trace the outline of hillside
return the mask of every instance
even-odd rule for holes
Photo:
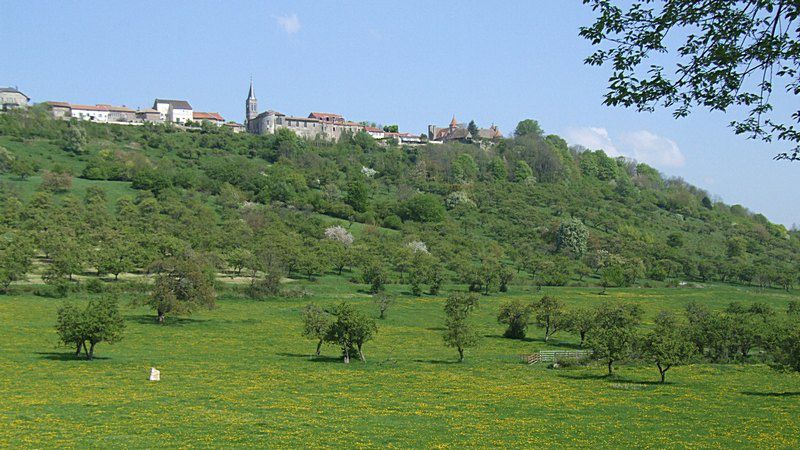
[[[659,286],[687,282],[731,282],[789,289],[797,280],[800,257],[800,235],[742,207],[711,201],[712,195],[679,179],[667,178],[646,165],[568,146],[562,138],[537,132],[491,142],[404,147],[377,142],[363,132],[337,143],[301,140],[290,132],[264,136],[236,134],[210,126],[197,130],[181,130],[162,125],[124,126],[50,120],[42,108],[0,115],[1,231],[12,234],[49,261],[69,260],[67,275],[139,272],[171,249],[189,247],[215,256],[220,271],[264,271],[264,253],[271,248],[280,261],[271,267],[286,276],[313,278],[331,272],[359,278],[377,265],[388,283],[416,280],[416,284],[462,283],[477,291],[493,292],[509,283],[547,285]],[[355,235],[354,250],[343,255],[323,238],[326,227],[339,223]],[[424,258],[418,257],[410,242],[424,242]],[[124,261],[108,262],[121,251]]]

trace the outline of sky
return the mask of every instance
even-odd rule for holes
[[[586,66],[582,60],[592,52],[591,44],[578,36],[579,26],[592,24],[593,12],[578,0],[548,0],[499,2],[457,1],[170,1],[0,1],[0,40],[5,44],[0,68],[0,86],[17,86],[35,102],[53,100],[84,104],[104,103],[149,108],[155,98],[187,99],[196,110],[219,112],[228,120],[243,121],[247,88],[252,77],[260,111],[271,109],[294,115],[307,115],[310,111],[337,112],[351,120],[400,125],[402,132],[423,133],[429,124],[447,125],[452,117],[486,127],[494,123],[508,135],[521,119],[535,118],[546,132],[561,135],[570,143],[603,149],[612,156],[624,155],[652,165],[666,175],[681,177],[729,204],[740,204],[782,225],[800,224],[800,204],[790,183],[799,181],[800,163],[773,161],[774,154],[787,150],[785,144],[754,141],[735,135],[727,125],[733,117],[699,110],[684,119],[673,119],[669,112],[644,113],[602,105],[609,69]]]

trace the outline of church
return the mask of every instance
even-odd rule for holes
[[[320,138],[330,140],[338,140],[346,132],[354,134],[365,129],[365,125],[347,121],[340,114],[313,112],[306,117],[291,116],[272,110],[259,113],[252,80],[251,79],[248,95],[246,101],[245,127],[249,133],[262,135],[267,134],[273,134],[278,130],[282,128],[291,130],[301,137],[311,139]]]

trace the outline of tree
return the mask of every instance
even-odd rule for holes
[[[165,323],[166,314],[189,314],[201,307],[212,309],[215,305],[216,293],[214,287],[215,274],[213,268],[207,259],[202,255],[190,250],[175,256],[163,259],[155,263],[150,270],[156,273],[150,295],[142,302],[156,310],[158,323]]]
[[[535,318],[538,326],[545,328],[545,342],[549,341],[549,338],[556,332],[564,328],[566,324],[564,318],[563,303],[559,300],[553,297],[545,296],[533,304],[533,309],[535,313]]]
[[[63,150],[78,155],[82,154],[86,152],[85,145],[86,147],[86,134],[83,128],[75,124],[71,124],[65,131],[64,136]]]
[[[358,311],[353,308],[350,304],[342,303],[331,310],[331,315],[335,317],[327,333],[326,340],[338,344],[342,350],[343,360],[346,364],[350,362],[350,354],[357,353],[362,362],[366,362],[362,347],[365,342],[373,338],[377,330],[375,322]]]
[[[379,311],[379,319],[383,320],[386,318],[386,314],[389,308],[395,301],[394,297],[385,293],[381,293],[374,296],[373,300],[377,306]]]
[[[613,375],[613,363],[626,358],[632,354],[636,340],[636,329],[641,322],[642,311],[640,305],[615,303],[604,303],[595,309],[592,331],[587,340],[588,347],[592,349],[595,357],[606,361],[609,375]]]
[[[370,285],[370,294],[376,294],[386,289],[385,286],[388,280],[388,274],[382,261],[377,258],[373,258],[367,261],[366,261],[362,269],[362,277],[364,282]]]
[[[72,186],[72,175],[66,171],[49,171],[45,170],[42,175],[41,189],[47,191],[55,193],[67,192]]]
[[[594,324],[593,312],[588,309],[581,308],[577,309],[567,310],[564,314],[564,329],[577,334],[580,338],[580,346],[583,347],[586,340],[586,336],[591,330]]]
[[[17,158],[11,163],[10,172],[14,175],[16,175],[20,180],[24,180],[36,173],[36,170],[30,162]]]
[[[333,321],[330,315],[321,308],[312,304],[307,304],[301,311],[301,316],[303,323],[303,336],[312,339],[316,339],[317,343],[315,355],[320,356],[321,347],[328,333]]]
[[[474,139],[478,139],[479,135],[479,129],[473,119],[469,123],[467,128],[473,140]]]
[[[364,212],[367,210],[369,203],[369,189],[364,180],[361,177],[357,176],[351,179],[347,186],[347,192],[345,198],[345,203],[351,206],[356,212]]]
[[[455,183],[468,183],[473,181],[477,178],[479,171],[477,164],[472,156],[467,153],[462,153],[452,162],[452,173]]]
[[[496,156],[490,160],[488,168],[488,172],[491,179],[495,181],[502,181],[507,180],[508,176],[506,165],[502,158]]]
[[[531,314],[531,306],[525,304],[519,300],[514,300],[501,304],[497,319],[498,323],[508,325],[503,336],[511,339],[525,339],[526,330]]]
[[[80,310],[70,303],[66,302],[60,307],[57,313],[56,330],[62,343],[76,348],[76,356],[80,354],[82,347],[88,360],[93,360],[95,346],[103,341],[112,344],[120,340],[125,327],[124,321],[119,311],[117,301],[112,298],[108,297],[98,300],[94,299],[90,300],[84,310]]]
[[[556,234],[556,243],[558,251],[571,255],[575,258],[579,258],[586,252],[588,236],[588,230],[581,220],[573,218],[561,223]]]
[[[458,293],[449,296],[445,304],[445,331],[443,335],[443,340],[447,346],[456,348],[459,354],[459,362],[464,361],[464,350],[478,345],[478,334],[468,320],[471,312],[478,304],[478,297],[474,294],[462,294]]]
[[[527,162],[521,159],[516,162],[513,173],[515,181],[520,182],[528,179],[533,177],[533,172],[531,168]]]
[[[387,125],[383,127],[383,131],[385,132],[392,133],[396,133],[400,130],[399,129],[398,125]]]
[[[25,275],[30,271],[34,254],[34,248],[32,242],[19,233],[9,232],[4,235],[0,240],[0,292],[5,292],[9,287],[12,282],[25,279]]]
[[[515,137],[531,136],[540,137],[544,134],[539,124],[536,120],[526,119],[519,122],[516,128],[514,133]]]
[[[776,138],[793,146],[789,151],[779,154],[776,158],[794,160],[800,158],[800,132],[792,122],[800,122],[800,115],[793,111],[789,121],[773,117],[772,90],[782,84],[787,95],[800,95],[800,34],[794,22],[800,14],[800,4],[794,1],[768,0],[734,2],[723,0],[698,2],[678,0],[636,0],[623,7],[609,0],[584,0],[598,15],[594,23],[580,29],[580,35],[595,45],[603,46],[585,60],[588,65],[611,65],[612,71],[604,103],[613,106],[635,107],[640,111],[653,111],[658,105],[672,109],[674,117],[685,117],[697,106],[714,111],[747,110],[747,115],[730,122],[735,133],[769,141]],[[659,63],[664,53],[673,55],[674,64],[670,66]],[[651,55],[659,58],[654,62]]]
[[[663,311],[656,317],[654,328],[644,337],[642,351],[646,357],[656,364],[661,377],[660,382],[665,383],[665,374],[671,368],[685,363],[694,355],[695,347],[689,339],[685,327],[679,324],[674,313]]]

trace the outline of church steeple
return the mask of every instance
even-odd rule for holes
[[[254,94],[253,80],[251,76],[249,91],[246,101],[246,105],[245,126],[247,127],[250,121],[256,118],[257,114],[258,116],[257,100]]]

